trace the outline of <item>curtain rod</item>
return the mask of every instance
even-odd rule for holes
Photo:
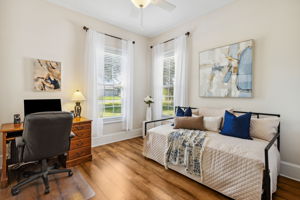
[[[165,41],[160,44],[162,44],[172,41],[176,39],[176,37]],[[186,32],[185,35],[188,36],[190,35],[190,32]],[[153,48],[153,45],[151,45],[150,48]]]
[[[119,37],[108,34],[104,33],[104,35],[117,39],[121,40],[125,40],[127,39],[123,39]],[[84,26],[83,25],[83,28],[86,32],[90,29],[88,27]],[[135,44],[135,41],[132,41],[133,44]]]

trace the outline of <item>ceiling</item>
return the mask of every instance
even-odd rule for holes
[[[143,27],[140,26],[138,15],[138,9],[132,4],[131,0],[48,0],[48,1],[56,4],[79,12],[125,29],[148,37],[154,37],[179,25],[189,21],[199,16],[207,14],[207,13],[224,6],[234,1],[235,0],[167,0],[176,5],[176,9],[171,12],[166,11],[160,8],[150,4],[147,8],[144,9],[144,14]]]

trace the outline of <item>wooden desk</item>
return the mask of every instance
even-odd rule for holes
[[[71,167],[92,159],[91,148],[91,120],[82,117],[80,118],[74,118],[73,120],[72,131],[76,136],[71,140],[70,149],[66,157],[62,160],[61,160],[65,167]],[[0,131],[2,134],[2,169],[0,183],[0,188],[5,188],[8,184],[8,173],[7,150],[7,144],[11,141],[15,140],[15,133],[23,131],[23,124],[6,123],[1,125]]]

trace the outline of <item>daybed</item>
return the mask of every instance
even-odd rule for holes
[[[202,175],[201,177],[187,173],[184,167],[170,164],[168,168],[172,169],[233,199],[249,200],[272,199],[272,193],[276,191],[280,160],[279,147],[279,135],[280,129],[279,125],[277,132],[273,138],[269,141],[255,138],[249,140],[226,136],[222,135],[217,132],[207,131],[208,139],[202,155]],[[171,118],[151,121],[145,123],[144,156],[164,165],[164,158],[168,143],[168,135],[174,131],[173,127],[171,123],[163,124],[147,130],[149,124],[165,122]],[[225,109],[202,109],[206,111],[201,115],[216,116],[224,115]],[[256,118],[265,117],[280,117],[280,115],[263,113],[252,113]],[[243,112],[233,111],[236,113],[245,113]]]

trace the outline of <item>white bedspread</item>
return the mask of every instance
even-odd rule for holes
[[[260,139],[248,140],[225,136],[215,132],[208,132],[208,139],[203,154],[202,160],[203,178],[202,182],[200,181],[200,177],[188,174],[183,167],[171,165],[168,167],[178,172],[223,194],[234,199],[249,200],[258,200],[261,198],[263,173],[264,167],[264,149],[269,142]],[[156,127],[149,130],[144,140],[144,156],[154,160],[163,165],[164,163],[164,153],[167,147],[167,136],[170,132],[174,131],[173,127],[168,124]],[[272,192],[276,191],[278,171],[279,172],[280,155],[276,147],[273,145],[269,152],[269,162],[271,174],[271,182]]]

